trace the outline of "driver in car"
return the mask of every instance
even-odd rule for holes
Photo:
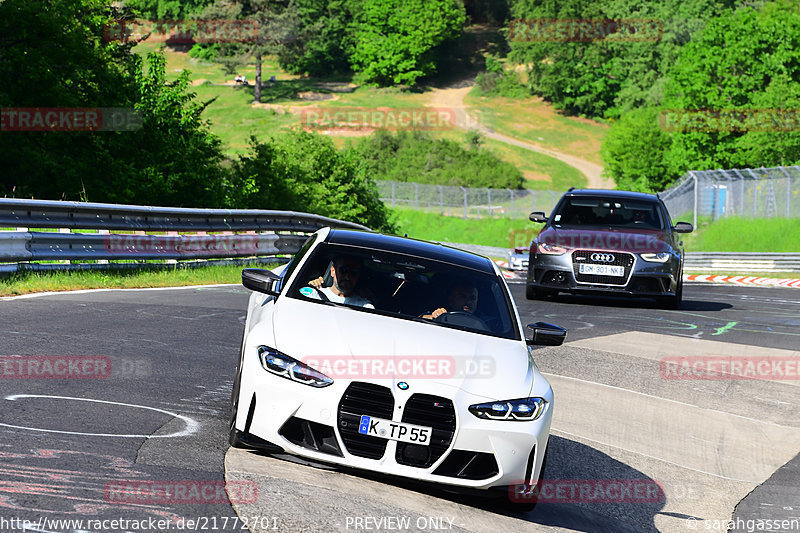
[[[446,307],[440,307],[428,314],[422,315],[422,318],[431,319],[435,319],[444,314],[450,312],[464,312],[474,314],[477,307],[478,295],[478,289],[468,282],[456,282],[449,290]]]
[[[319,277],[309,282],[310,286],[316,289],[321,298],[331,302],[372,309],[375,308],[371,301],[357,294],[356,290],[360,277],[362,265],[361,261],[357,258],[345,256],[338,256],[333,259],[330,268],[330,273],[333,283],[330,287],[323,287],[323,278]]]

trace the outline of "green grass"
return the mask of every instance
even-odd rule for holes
[[[527,245],[538,230],[540,226],[526,220],[502,218],[467,219],[407,209],[398,208],[393,210],[396,216],[400,235],[406,234],[412,238],[431,241],[470,244],[510,248],[516,245]]]
[[[194,268],[147,270],[71,271],[59,272],[23,272],[0,278],[0,296],[12,296],[32,293],[100,288],[129,288],[162,287],[216,284],[232,284],[241,283],[241,270],[247,266],[225,265]],[[261,268],[270,268],[269,266],[257,265]]]
[[[566,191],[569,187],[584,188],[588,185],[586,176],[577,169],[552,157],[492,139],[485,139],[485,145],[497,154],[500,158],[517,166],[526,179],[526,187],[530,189],[543,190]]]
[[[503,247],[526,246],[542,227],[527,220],[500,218],[467,219],[400,208],[395,208],[395,212],[400,234],[408,233],[409,237],[426,240]],[[686,252],[800,252],[800,224],[797,219],[742,219],[730,217],[712,223],[700,224],[698,231],[683,236]]]
[[[800,222],[797,218],[791,219],[782,218],[752,219],[733,217],[727,217],[710,223],[699,223],[695,232],[684,236],[685,248],[688,252],[701,251],[752,252],[800,252]]]
[[[465,99],[465,103],[475,113],[482,124],[504,135],[543,146],[599,164],[603,164],[600,152],[601,145],[608,129],[607,125],[592,120],[565,116],[537,97],[519,99],[496,96],[478,96],[479,91],[474,88]]]
[[[582,188],[587,186],[587,179],[579,170],[552,157],[493,139],[483,137],[483,146],[493,152],[498,158],[515,166],[521,171],[526,180],[525,187],[529,189],[540,190],[565,191],[570,187]],[[468,148],[467,132],[459,129],[434,132],[435,136],[459,142]]]
[[[212,123],[212,131],[220,137],[228,154],[240,154],[246,152],[250,135],[254,135],[260,140],[266,140],[280,131],[300,124],[299,117],[282,111],[253,105],[252,87],[222,87],[210,85],[200,85],[192,88],[197,94],[198,100],[203,102],[214,99],[204,112],[203,117]]]

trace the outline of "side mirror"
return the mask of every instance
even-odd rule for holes
[[[543,212],[533,212],[529,215],[529,219],[534,222],[541,223],[546,223],[548,219],[545,215],[545,213]]]
[[[692,224],[687,222],[677,222],[674,227],[674,231],[677,233],[691,233],[694,229]]]
[[[535,322],[526,326],[533,331],[530,337],[526,336],[526,345],[557,346],[562,345],[566,338],[567,334],[567,330],[559,326],[543,322]]]
[[[247,288],[251,290],[267,294],[273,296],[278,296],[277,284],[282,278],[268,269],[247,268],[242,271],[242,284]]]

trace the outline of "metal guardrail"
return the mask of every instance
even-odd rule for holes
[[[691,252],[686,254],[686,260],[684,266],[684,271],[744,273],[753,272],[800,272],[800,253],[762,253],[716,252]]]
[[[0,227],[15,227],[15,231],[0,231],[0,262],[18,263],[14,265],[0,265],[0,271],[11,271],[34,267],[20,262],[41,261],[141,261],[164,260],[169,262],[208,259],[276,256],[296,253],[309,234],[324,226],[369,230],[366,226],[312,214],[288,211],[169,208],[128,205],[12,199],[0,199]],[[59,232],[29,231],[29,228],[44,229],[58,228]],[[148,236],[147,231],[167,233]],[[191,235],[181,235],[177,232],[197,232]],[[94,234],[75,230],[97,230]],[[120,229],[129,233],[110,233]],[[210,235],[205,232],[225,232]]]

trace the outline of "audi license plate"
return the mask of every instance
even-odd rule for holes
[[[619,266],[596,264],[579,264],[579,274],[614,276],[624,276],[624,267]]]
[[[362,415],[360,421],[358,433],[390,440],[423,445],[429,445],[432,432],[432,428],[420,426]]]

